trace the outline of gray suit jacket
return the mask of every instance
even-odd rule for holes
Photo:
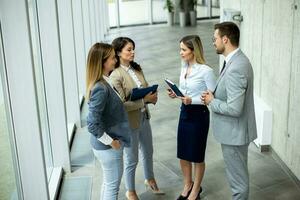
[[[123,146],[130,146],[130,137],[131,131],[129,127],[128,117],[122,101],[106,81],[103,80],[96,83],[91,92],[90,99],[88,103],[88,107],[87,126],[88,130],[91,134],[91,144],[95,150],[102,150],[111,148],[111,145],[105,145],[97,139],[102,136],[104,132],[114,139],[120,140]]]
[[[215,138],[219,143],[230,145],[244,145],[249,143],[254,140],[257,136],[254,107],[253,88],[253,69],[248,59],[241,50],[238,50],[227,63],[217,82],[216,88],[214,94],[214,98],[210,104],[212,115],[212,126]]]

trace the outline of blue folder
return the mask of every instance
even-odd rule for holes
[[[178,96],[183,97],[184,97],[184,96],[177,86],[175,85],[177,84],[175,84],[170,80],[166,78],[165,81],[173,92]]]
[[[130,96],[130,100],[133,101],[140,99],[144,97],[149,93],[151,92],[154,93],[157,91],[158,85],[156,84],[149,87],[143,88],[133,88]]]

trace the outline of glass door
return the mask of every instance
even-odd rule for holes
[[[207,18],[216,17],[220,16],[220,1],[218,0],[198,0],[197,3],[197,18]]]
[[[138,24],[142,24],[149,23],[149,0],[118,0],[119,2],[119,7],[120,25],[122,26]]]
[[[212,0],[212,5],[211,3],[212,7],[212,17],[219,17],[220,15],[220,0]]]
[[[165,8],[164,10],[165,0],[152,0],[152,10],[153,22],[155,23],[162,22],[166,22],[167,20],[167,12],[168,12]]]

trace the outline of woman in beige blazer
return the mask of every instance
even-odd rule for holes
[[[153,168],[153,154],[152,133],[149,121],[150,117],[149,111],[147,105],[149,103],[155,104],[157,101],[157,93],[151,94],[152,93],[147,94],[144,98],[133,101],[130,100],[130,95],[133,88],[143,88],[148,86],[141,68],[140,65],[134,62],[134,56],[135,44],[132,39],[125,37],[120,37],[115,39],[112,43],[116,53],[117,62],[115,70],[111,73],[110,77],[115,88],[120,95],[124,103],[125,109],[128,111],[129,123],[132,130],[131,139],[131,146],[125,149],[125,160],[124,158],[125,166],[124,172],[125,180],[125,185],[127,190],[126,195],[127,199],[133,200],[137,200],[138,198],[135,188],[135,173],[138,161],[138,151],[140,146],[144,171],[145,185],[149,187],[154,194],[163,194],[163,192],[159,190],[154,177]]]

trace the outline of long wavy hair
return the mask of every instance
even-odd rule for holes
[[[94,85],[99,81],[103,81],[103,70],[104,64],[114,50],[112,46],[112,45],[104,43],[96,43],[90,48],[87,60],[86,71],[86,99],[89,100],[91,91]]]
[[[133,40],[127,37],[118,37],[112,41],[112,45],[115,51],[116,55],[117,62],[115,66],[115,68],[118,68],[120,65],[120,57],[118,55],[127,44],[130,43],[133,45],[133,51],[135,48],[135,44]],[[137,63],[133,61],[131,61],[130,64],[130,66],[134,68],[135,70],[140,71],[142,70],[140,65]]]
[[[179,41],[181,42],[185,45],[191,50],[192,50],[196,59],[196,62],[200,64],[205,64],[206,62],[204,57],[204,53],[202,43],[200,37],[197,35],[188,35],[184,37]]]

